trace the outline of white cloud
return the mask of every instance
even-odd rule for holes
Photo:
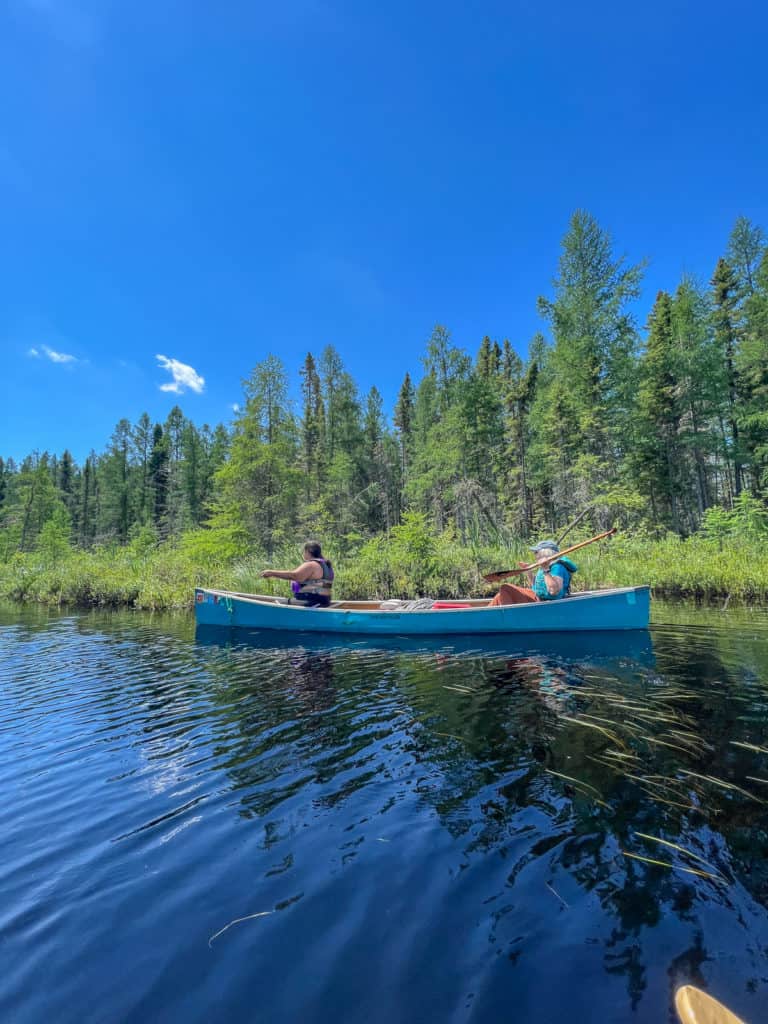
[[[53,363],[64,364],[78,362],[79,360],[73,355],[55,350],[46,345],[42,345],[39,347],[30,347],[27,352],[28,357],[37,359],[44,355]]]
[[[231,407],[232,411],[236,414],[240,412],[240,407],[239,403],[234,402],[236,403],[232,403]]]
[[[64,364],[75,362],[77,361],[76,357],[70,354],[56,351],[46,345],[42,345],[42,349],[45,354],[53,363]]]
[[[172,381],[160,385],[160,390],[178,394],[183,394],[185,390],[189,389],[199,394],[203,392],[205,384],[205,380],[194,368],[175,359],[171,359],[158,353],[156,357],[161,368],[170,372],[172,376]]]

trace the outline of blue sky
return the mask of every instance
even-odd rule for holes
[[[592,212],[632,260],[649,259],[639,322],[660,287],[673,288],[684,270],[707,280],[740,213],[768,228],[768,89],[765,83],[766,8],[753,2],[701,3],[460,3],[293,0],[215,4],[193,0],[6,0],[0,17],[0,454],[18,457],[33,449],[72,450],[77,458],[104,447],[118,417],[164,417],[175,401],[198,423],[228,420],[247,371],[271,350],[283,358],[294,380],[303,355],[333,343],[363,389],[376,383],[391,406],[406,368],[418,373],[424,344],[435,321],[447,324],[456,342],[474,353],[483,335],[510,339],[522,353],[537,329],[536,295],[548,292],[569,215],[579,206]]]

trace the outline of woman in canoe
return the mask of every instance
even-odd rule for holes
[[[496,606],[556,600],[567,597],[569,593],[571,576],[577,569],[576,565],[567,558],[556,560],[560,549],[554,540],[545,540],[540,542],[531,549],[537,556],[537,564],[541,565],[536,574],[529,574],[530,589],[510,584],[502,584],[498,593],[490,602],[490,606]]]
[[[292,601],[310,607],[326,607],[330,606],[334,572],[330,561],[323,558],[320,544],[316,542],[306,542],[303,551],[304,561],[295,570],[264,570],[260,575],[264,578],[276,578],[290,580],[293,596]]]

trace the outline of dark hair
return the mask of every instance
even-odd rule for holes
[[[311,558],[321,558],[322,556],[321,545],[315,541],[307,541],[304,546],[304,551],[309,554]]]

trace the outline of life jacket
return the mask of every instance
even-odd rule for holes
[[[555,600],[564,598],[569,596],[571,579],[573,574],[578,571],[578,567],[567,557],[557,559],[550,567],[551,568],[559,564],[566,570],[566,577],[560,577],[563,581],[563,586],[559,593],[553,598],[546,589],[546,585],[543,578],[543,571],[539,570],[534,581],[534,591],[539,600]]]
[[[292,589],[296,597],[300,597],[311,594],[330,599],[332,591],[332,586],[334,578],[334,572],[330,562],[322,558],[310,559],[317,563],[322,568],[322,578],[318,579],[310,579],[301,583],[294,581],[292,584]]]

